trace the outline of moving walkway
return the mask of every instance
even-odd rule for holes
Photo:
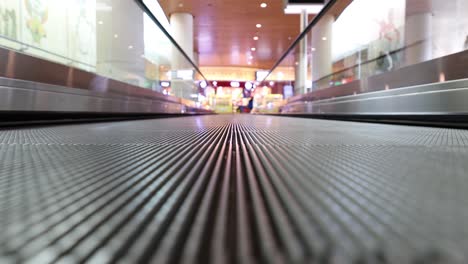
[[[111,57],[102,59],[100,66],[84,64],[50,53],[44,59],[32,45],[26,47],[6,38],[0,39],[0,45],[12,44],[0,51],[0,263],[370,263],[466,263],[468,259],[468,160],[467,102],[468,95],[467,50],[459,50],[417,62],[408,63],[409,58],[428,46],[421,40],[372,56],[376,43],[368,43],[347,57],[329,61],[334,70],[309,82],[290,82],[296,91],[275,115],[217,115],[189,98],[195,93],[203,93],[198,82],[209,82],[158,21],[143,0],[129,3],[129,12],[139,13],[157,26],[184,65],[180,68],[155,64],[141,54],[120,65]],[[344,20],[352,2],[331,0],[293,43],[259,86],[274,82],[282,69],[305,65],[295,57],[305,46],[308,53],[325,51],[314,47],[314,32],[329,15]],[[150,64],[161,70],[158,80],[147,78],[146,69],[140,66]],[[391,59],[394,69],[382,63]]]

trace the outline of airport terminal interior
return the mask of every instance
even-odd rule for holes
[[[35,263],[223,263],[362,264],[468,264],[468,0],[0,0],[0,264]]]

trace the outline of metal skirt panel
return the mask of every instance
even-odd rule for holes
[[[172,97],[155,99],[149,98],[138,94],[132,95],[124,95],[103,91],[95,91],[72,88],[10,79],[0,78],[0,111],[23,112],[70,112],[93,113],[142,113],[177,114],[191,112],[208,112],[201,109],[197,109],[193,107],[188,107],[180,102],[174,101]]]
[[[468,114],[468,104],[466,103],[468,98],[468,80],[454,81],[409,87],[376,92],[366,93],[321,100],[309,100],[306,94],[302,98],[296,98],[295,102],[290,103],[283,107],[282,113],[291,114],[317,114],[358,115],[398,115],[403,114],[407,115],[438,114]]]

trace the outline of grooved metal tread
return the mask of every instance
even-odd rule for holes
[[[468,263],[468,130],[399,126],[279,117],[240,115],[221,115],[136,121],[0,130],[0,263],[320,263]]]

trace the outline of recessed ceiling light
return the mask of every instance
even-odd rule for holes
[[[183,3],[179,3],[178,7],[179,6],[181,8],[185,5]]]
[[[262,8],[266,8],[267,6],[267,4],[265,3],[261,3],[260,7]]]
[[[118,38],[118,34],[114,34],[114,38]]]
[[[134,46],[130,45],[129,44],[128,49],[133,49],[133,47]]]
[[[322,37],[322,40],[325,41],[327,40],[327,37]]]
[[[258,28],[261,28],[263,26],[260,24],[256,24],[257,29]]]
[[[260,38],[258,36],[254,36],[253,39],[254,40],[256,41]]]
[[[257,48],[253,47],[252,46],[251,51],[256,51],[256,49]]]
[[[103,24],[103,21],[99,20],[101,21],[98,21],[98,24],[101,25]]]
[[[249,61],[248,64],[249,65],[251,65],[253,63]]]
[[[316,48],[313,48],[310,50],[315,51],[316,51]]]

